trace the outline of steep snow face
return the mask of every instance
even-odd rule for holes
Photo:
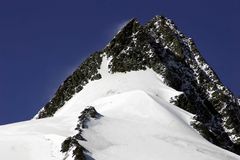
[[[108,67],[110,59],[104,57],[99,72],[103,77],[99,80],[91,81],[85,86],[82,91],[76,94],[56,113],[54,117],[42,119],[33,120],[0,127],[0,159],[15,160],[57,160],[64,159],[65,155],[60,152],[61,148],[61,143],[68,137],[76,133],[75,129],[80,112],[87,106],[94,106],[103,117],[97,120],[93,120],[88,123],[88,128],[83,130],[82,136],[87,140],[78,142],[86,148],[93,159],[100,160],[126,160],[130,159],[147,160],[159,160],[157,159],[172,160],[178,159],[187,160],[201,160],[205,159],[212,160],[235,160],[240,159],[240,157],[234,154],[213,145],[201,137],[190,125],[193,115],[169,103],[169,99],[181,93],[163,84],[161,77],[150,69],[143,71],[135,71],[124,73],[109,74]],[[71,155],[64,160],[69,160],[73,159]]]

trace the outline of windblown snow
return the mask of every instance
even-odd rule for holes
[[[0,128],[0,160],[59,160],[64,159],[64,154],[60,152],[61,144],[66,138],[75,134],[75,129],[79,114],[88,106],[93,106],[103,117],[99,119],[90,121],[88,129],[84,129],[83,136],[87,141],[80,141],[80,144],[90,151],[90,155],[93,159],[100,160],[160,160],[158,159],[169,160],[235,160],[240,159],[238,155],[220,148],[210,143],[200,136],[190,125],[193,115],[169,103],[170,98],[180,94],[181,93],[165,85],[161,77],[150,69],[143,71],[134,71],[126,73],[120,73],[110,74],[108,71],[108,59],[104,56],[100,71],[99,72],[103,77],[99,80],[92,81],[86,85],[82,91],[76,94],[52,117],[38,120],[34,119],[28,121],[2,126]],[[67,160],[73,159],[70,155]]]

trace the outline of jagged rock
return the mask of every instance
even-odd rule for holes
[[[80,117],[79,115],[79,120],[77,126],[75,130],[79,131],[78,132],[77,134],[71,137],[68,137],[62,144],[61,148],[61,152],[66,153],[66,156],[68,156],[69,152],[73,151],[72,152],[72,154],[74,158],[74,160],[86,160],[86,152],[88,152],[88,150],[83,147],[79,142],[80,141],[85,141],[85,140],[82,136],[83,129],[89,128],[88,127],[87,123],[92,119],[99,119],[102,115],[97,112],[94,107],[90,106],[91,107],[88,107],[82,111]]]
[[[76,130],[78,130],[82,128],[88,128],[87,122],[89,122],[91,118],[97,119],[101,117],[101,115],[96,111],[94,107],[91,106],[85,109],[85,110],[81,112],[81,116],[79,116],[79,124],[77,126]]]

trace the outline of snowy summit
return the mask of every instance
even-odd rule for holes
[[[130,20],[104,49],[93,54],[83,63],[64,81],[56,92],[54,97],[39,111],[32,120],[0,126],[0,160],[6,160],[136,160],[177,160],[204,160],[240,160],[240,108],[239,99],[232,94],[221,82],[217,76],[200,54],[193,40],[180,32],[171,20],[161,16],[157,16],[143,26],[135,19]]]

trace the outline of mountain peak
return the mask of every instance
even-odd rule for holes
[[[114,37],[111,41],[107,46],[106,48],[114,48],[116,46],[120,46],[125,44],[126,42],[125,41],[134,34],[142,28],[141,24],[135,19],[137,18],[134,18],[130,20],[126,23],[125,24]]]
[[[132,26],[136,24],[139,24],[138,20],[136,19],[138,18],[130,18],[132,19],[128,20],[125,26]],[[123,28],[124,28],[124,27],[123,26]]]
[[[176,25],[175,24],[172,20],[164,16],[158,16],[158,15],[153,18],[153,19],[148,22],[149,23],[147,24],[152,23],[157,27],[155,28],[165,27],[169,27],[171,29],[179,32]]]
[[[129,32],[131,31],[131,32],[135,33],[137,30],[141,25],[137,20],[136,18],[133,18],[131,19],[126,22],[125,23],[120,29],[118,33],[123,32],[127,32],[125,31]]]
[[[162,77],[162,81],[167,85],[175,90],[180,91],[182,94],[171,98],[171,103],[190,113],[194,114],[194,119],[191,124],[201,135],[209,141],[221,147],[236,153],[240,155],[240,107],[237,98],[221,82],[218,77],[201,55],[192,39],[184,35],[178,30],[176,25],[168,18],[161,16],[156,16],[145,25],[143,27],[135,18],[130,20],[118,33],[108,45],[102,50],[91,55],[73,74],[69,76],[59,88],[51,101],[47,103],[37,116],[37,118],[42,118],[54,116],[75,94],[81,93],[84,88],[94,81],[99,81],[104,78],[100,71],[103,64],[106,67],[110,77],[122,73],[126,73],[136,71],[145,71],[149,69],[153,70],[157,75]],[[117,93],[117,91],[111,91],[111,93]]]

